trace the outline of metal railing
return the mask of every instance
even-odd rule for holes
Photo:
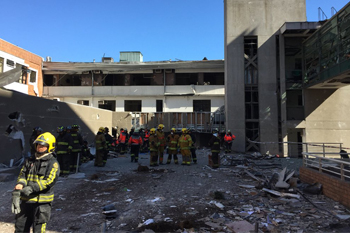
[[[303,152],[303,166],[311,168],[316,169],[320,172],[325,173],[331,174],[331,175],[339,177],[341,180],[350,179],[350,160],[348,159],[338,159],[330,158],[326,156],[319,156],[314,153],[311,153]],[[333,153],[329,154],[331,156],[336,153]]]

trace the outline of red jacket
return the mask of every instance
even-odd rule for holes
[[[150,132],[149,131],[145,131],[144,141],[148,141],[148,140],[150,136]]]
[[[225,142],[233,142],[231,141],[235,140],[235,136],[231,134],[225,134],[224,139]]]
[[[118,141],[119,139],[119,143],[126,143],[126,133],[123,131],[122,131],[119,136]]]
[[[140,136],[136,136],[132,135],[129,139],[128,144],[131,145],[142,145],[142,138]]]

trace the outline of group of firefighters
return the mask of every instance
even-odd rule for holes
[[[107,160],[107,151],[113,150],[117,150],[121,155],[126,153],[128,147],[130,151],[131,162],[138,162],[140,152],[150,152],[150,166],[155,166],[169,164],[173,161],[175,164],[179,164],[178,154],[180,153],[182,157],[181,165],[191,165],[191,161],[195,164],[197,163],[196,148],[195,149],[196,138],[193,129],[182,128],[182,135],[177,134],[175,128],[171,128],[170,135],[165,136],[163,124],[159,124],[157,128],[145,129],[140,130],[132,128],[129,134],[126,129],[121,128],[120,130],[119,137],[115,138],[108,134],[108,128],[100,127],[95,137],[96,156],[94,165],[100,167],[105,165]],[[211,148],[213,164],[213,168],[219,168],[219,160],[218,158],[221,146],[225,146],[225,153],[231,153],[232,141],[236,138],[229,129],[225,135],[219,135],[218,130],[215,129],[209,144]],[[167,149],[168,156],[166,161],[164,161],[164,151]],[[223,141],[225,145],[221,145]]]
[[[13,213],[16,214],[15,232],[29,232],[31,227],[33,227],[33,232],[44,232],[51,215],[51,205],[54,195],[54,186],[57,181],[59,175],[65,176],[76,169],[82,158],[90,159],[94,158],[91,154],[87,154],[88,151],[87,142],[83,140],[79,130],[79,125],[74,124],[66,127],[62,126],[57,127],[57,131],[58,135],[56,137],[49,132],[42,133],[43,130],[39,127],[34,128],[30,139],[31,151],[31,156],[27,158],[20,172],[14,189],[12,193],[12,199],[11,208]],[[126,153],[126,145],[130,146],[131,162],[137,162],[140,148],[145,148],[150,151],[150,166],[157,166],[164,163],[164,151],[167,147],[168,153],[166,164],[170,164],[173,159],[175,164],[179,164],[178,155],[179,151],[182,156],[182,165],[190,165],[192,161],[197,164],[197,159],[195,151],[195,146],[196,139],[192,129],[182,128],[182,135],[178,135],[173,127],[169,135],[165,137],[163,124],[159,124],[157,129],[153,128],[144,132],[143,137],[140,136],[139,130],[134,130],[128,135],[125,129],[121,129],[119,136],[116,140],[109,134],[108,128],[100,127],[95,137],[96,154],[95,161],[95,166],[103,166],[107,163],[108,149],[115,147],[116,142],[120,147],[120,153]],[[225,144],[225,153],[231,152],[231,146],[235,136],[231,134],[230,130],[223,136],[215,129],[209,143],[212,155],[213,168],[219,167],[219,154],[223,140]]]

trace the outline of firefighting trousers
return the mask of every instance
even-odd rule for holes
[[[164,150],[164,146],[159,146],[158,149],[159,163],[163,163]]]
[[[219,153],[217,152],[212,152],[212,158],[213,166],[214,168],[218,168],[219,166]]]
[[[189,149],[182,149],[180,150],[182,157],[182,164],[190,165],[191,161],[191,153]]]
[[[191,153],[192,161],[195,163],[197,163],[196,150],[196,148],[192,148],[190,149]]]
[[[131,145],[131,152],[130,150],[131,158],[131,162],[136,161],[134,162],[138,162],[139,153],[140,145]]]
[[[96,155],[94,165],[97,166],[101,167],[103,166],[103,162],[104,150],[96,150]]]
[[[51,211],[51,203],[45,203],[41,204],[37,203],[27,203],[22,201],[21,206],[20,204],[21,209],[20,213],[16,215],[15,229],[15,233],[30,232],[31,225],[32,227],[33,225],[33,233],[44,233],[46,230],[46,226],[50,219]]]
[[[60,166],[60,175],[68,175],[70,171],[71,155],[69,154],[57,154],[57,159]]]
[[[172,159],[173,157],[174,159],[174,163],[177,164],[178,164],[178,161],[177,150],[170,150],[168,148],[168,150],[167,164],[170,164]]]
[[[224,142],[225,152],[226,153],[231,153],[232,143],[233,142],[228,143],[230,142]]]
[[[150,164],[151,166],[159,164],[158,163],[158,151],[150,151]]]
[[[70,171],[75,171],[77,167],[78,153],[80,152],[72,152],[70,155]],[[79,164],[81,164],[80,162],[79,160]]]

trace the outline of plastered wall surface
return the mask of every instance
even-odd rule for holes
[[[9,164],[10,159],[15,158],[20,158],[22,153],[27,154],[29,151],[29,139],[32,133],[33,128],[39,126],[46,132],[50,132],[57,137],[56,128],[59,126],[66,126],[74,124],[79,124],[81,128],[81,133],[84,139],[91,143],[94,141],[94,136],[100,126],[109,127],[111,133],[111,128],[117,122],[121,125],[130,125],[131,119],[124,113],[117,114],[111,111],[74,104],[70,104],[41,98],[5,90],[0,90],[0,120],[1,124],[0,129],[2,132],[0,135],[0,150],[3,153],[0,157],[0,163]],[[14,139],[6,135],[5,132],[9,125],[11,124],[19,131],[23,132],[24,142],[24,149],[22,152],[21,143],[21,139]],[[21,113],[19,121],[10,120],[8,115],[15,112]]]

